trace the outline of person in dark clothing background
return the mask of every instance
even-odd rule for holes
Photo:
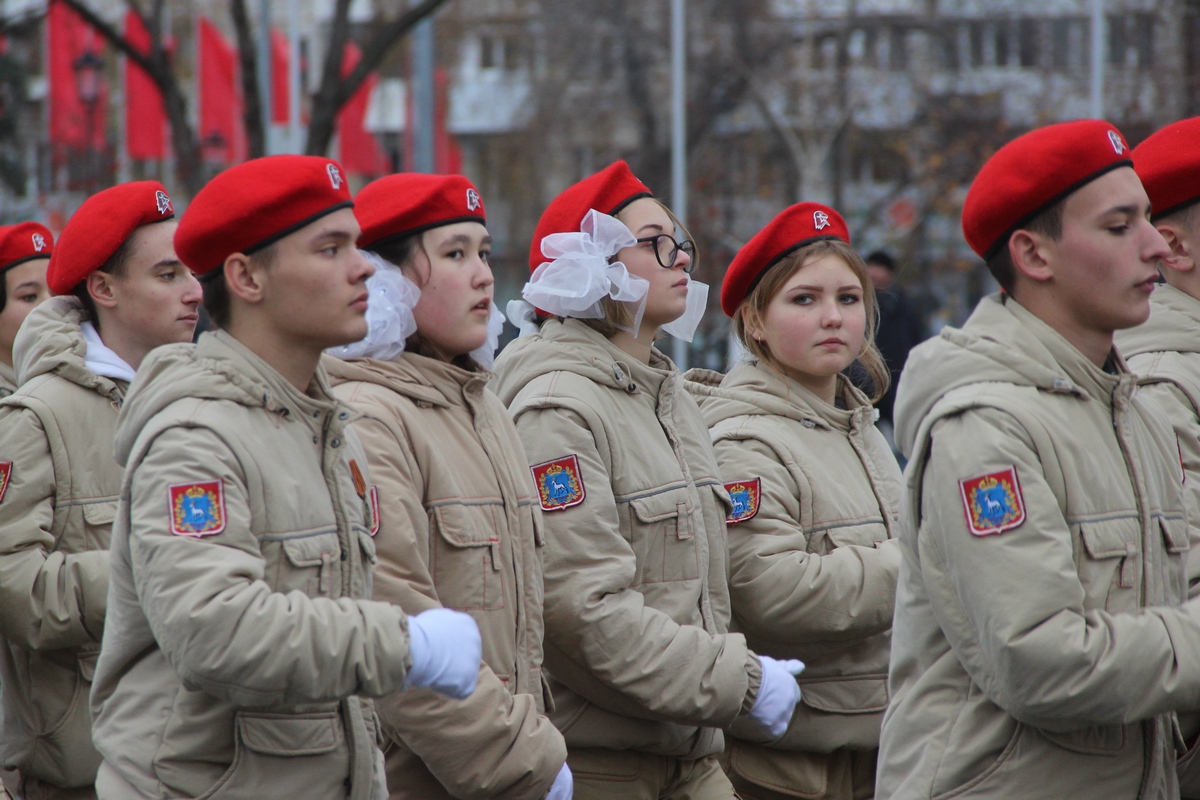
[[[890,254],[881,249],[869,254],[866,259],[869,274],[876,292],[880,317],[876,337],[877,344],[891,375],[891,385],[877,404],[885,434],[890,442],[896,389],[900,373],[904,366],[910,350],[926,338],[926,330],[924,321],[915,302],[895,280],[896,262]]]

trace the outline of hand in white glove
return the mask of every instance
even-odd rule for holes
[[[408,618],[412,666],[405,678],[404,688],[429,688],[455,699],[464,699],[475,691],[481,660],[481,640],[478,628],[473,618],[465,613],[437,607]]]
[[[750,711],[750,717],[764,729],[773,739],[781,737],[786,731],[791,720],[795,708],[801,697],[801,691],[795,679],[805,668],[804,662],[792,659],[782,661],[764,656],[759,656],[762,669],[762,678],[760,688],[753,707]]]
[[[565,762],[556,777],[546,797],[546,800],[571,800],[573,793],[573,781],[572,774],[567,764]]]

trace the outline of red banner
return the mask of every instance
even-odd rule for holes
[[[167,120],[161,93],[147,72],[131,60],[125,59],[125,114],[126,148],[129,157],[135,159],[162,159],[165,155],[166,130]],[[149,54],[152,49],[151,37],[140,16],[132,11],[128,11],[125,18],[125,37],[138,53]]]
[[[240,90],[237,51],[230,45],[217,27],[205,17],[199,17],[199,107],[201,148],[206,161],[235,165],[246,159],[247,148],[243,116],[243,103]]]
[[[363,128],[371,93],[378,82],[378,76],[372,72],[359,88],[344,105],[338,115],[339,159],[347,171],[370,177],[382,175],[391,172],[389,160],[373,134]],[[352,42],[347,44],[344,54],[341,72],[344,78],[361,62],[361,50]]]
[[[63,3],[52,0],[47,13],[49,92],[49,136],[57,162],[66,158],[65,149],[88,149],[103,150],[106,145],[106,129],[108,105],[108,87],[104,77],[104,44],[100,36],[80,17]]]
[[[289,84],[290,52],[289,42],[285,35],[277,29],[272,28],[271,33],[272,87],[272,121],[277,124],[287,124],[290,119],[290,88]]]

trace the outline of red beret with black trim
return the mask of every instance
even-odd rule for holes
[[[460,175],[438,175],[419,173],[400,173],[378,179],[363,187],[355,197],[355,213],[362,229],[358,242],[359,247],[366,249],[394,238],[419,233],[432,228],[463,222],[477,222],[486,225],[485,210],[479,192],[468,179]]]
[[[962,226],[966,240],[974,252],[987,261],[1007,243],[1011,234],[1053,205],[1113,169],[1133,166],[1128,145],[1116,126],[1101,120],[1080,120],[1046,126],[1027,133],[1004,145],[985,163],[969,189],[962,212]]]
[[[251,254],[337,210],[352,207],[353,203],[343,169],[338,163],[325,157],[297,155],[274,155],[250,160],[221,172],[198,192],[182,217],[174,239],[175,249],[181,260],[198,276],[215,275],[227,257],[235,253]]]
[[[625,160],[619,160],[597,173],[567,188],[554,199],[543,213],[536,227],[531,245],[529,261],[530,271],[534,271],[546,260],[541,251],[541,242],[546,236],[557,233],[578,233],[582,222],[588,211],[593,209],[609,215],[614,215],[635,200],[653,195],[649,188],[634,176]]]
[[[1132,151],[1134,167],[1142,182],[1151,202],[1153,220],[1186,208],[1200,200],[1200,117],[1194,117],[1168,125],[1150,136]]]
[[[30,221],[8,226],[0,227],[0,273],[32,259],[51,257],[53,250],[53,236],[49,229],[40,223]]]
[[[786,256],[804,246],[817,241],[835,239],[850,244],[850,233],[843,217],[832,208],[815,202],[802,202],[789,207],[779,214],[740,249],[728,268],[721,288],[721,306],[726,316],[733,317],[737,309],[769,269]]]
[[[156,181],[137,181],[122,184],[103,190],[85,200],[68,221],[55,246],[47,273],[47,285],[56,294],[68,294],[90,274],[104,265],[138,227],[174,218],[173,204],[164,186]]]

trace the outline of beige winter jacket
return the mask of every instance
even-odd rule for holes
[[[15,369],[6,363],[0,362],[0,399],[9,395],[16,391],[17,385]]]
[[[1098,368],[1053,330],[1014,301],[995,295],[983,299],[962,330],[949,329],[912,352],[899,388],[897,441],[909,458],[901,540],[902,552],[890,678],[892,700],[883,723],[877,796],[901,798],[957,797],[1172,798],[1179,794],[1174,768],[1179,742],[1173,711],[1200,709],[1200,605],[1187,601],[1183,560],[1190,544],[1176,439],[1153,407],[1137,394],[1135,378],[1114,354],[1114,375]]]
[[[465,701],[450,700],[428,689],[394,693],[377,704],[385,735],[390,794],[393,799],[480,798],[539,800],[545,796],[567,756],[562,737],[544,715],[542,663],[542,519],[523,447],[503,405],[486,387],[488,376],[407,352],[392,362],[325,360],[336,395],[363,416],[353,424],[365,449],[384,514],[375,542],[379,560],[375,573],[373,598],[394,603],[411,613],[442,606],[472,614],[482,634],[484,663],[476,692]]]
[[[504,350],[496,365],[498,392],[516,421],[546,514],[545,595],[546,657],[555,706],[551,716],[570,746],[631,750],[692,759],[722,751],[721,730],[753,705],[761,678],[759,662],[740,634],[727,634],[729,615],[725,521],[729,506],[702,417],[673,364],[655,349],[650,366],[636,361],[591,328],[575,320],[549,320],[539,334],[521,338]]]
[[[324,372],[319,370],[308,393],[301,393],[226,332],[204,334],[197,345],[171,345],[154,350],[142,364],[121,413],[116,439],[116,458],[127,467],[113,535],[110,609],[92,697],[96,744],[104,759],[96,782],[100,799],[155,798],[378,800],[386,797],[373,704],[357,696],[380,696],[399,690],[410,663],[405,611],[370,599],[375,521],[367,460],[349,424],[353,413],[330,396]]]
[[[838,382],[842,408],[828,404],[795,382],[757,363],[742,363],[725,376],[694,370],[687,375],[710,430],[722,475],[735,503],[729,530],[731,594],[734,624],[757,653],[805,661],[806,669],[799,678],[803,698],[785,736],[767,745],[753,743],[758,737],[734,738],[730,764],[742,777],[760,786],[816,795],[823,791],[827,774],[821,757],[796,758],[792,753],[827,754],[839,749],[871,750],[878,746],[880,725],[888,700],[886,683],[899,551],[894,536],[899,525],[900,470],[889,446],[874,425],[875,412],[867,398],[843,378]]]
[[[1117,334],[1117,345],[1142,383],[1141,394],[1156,403],[1164,419],[1169,420],[1177,436],[1180,458],[1185,467],[1189,517],[1193,521],[1191,547],[1188,559],[1189,597],[1200,595],[1200,549],[1197,534],[1200,523],[1200,301],[1173,287],[1164,284],[1157,287],[1151,298],[1151,316],[1143,325]],[[1179,773],[1182,794],[1186,798],[1200,798],[1200,714],[1180,714],[1181,730],[1190,750],[1180,758]]]
[[[55,297],[33,309],[21,327],[13,349],[23,385],[19,391],[0,402],[0,637],[0,683],[3,702],[1,738],[4,764],[57,787],[78,787],[92,784],[100,760],[92,744],[88,694],[104,625],[109,569],[108,541],[121,481],[121,468],[113,456],[113,433],[125,385],[92,373],[85,363],[86,346],[80,328],[84,313],[74,297]]]

